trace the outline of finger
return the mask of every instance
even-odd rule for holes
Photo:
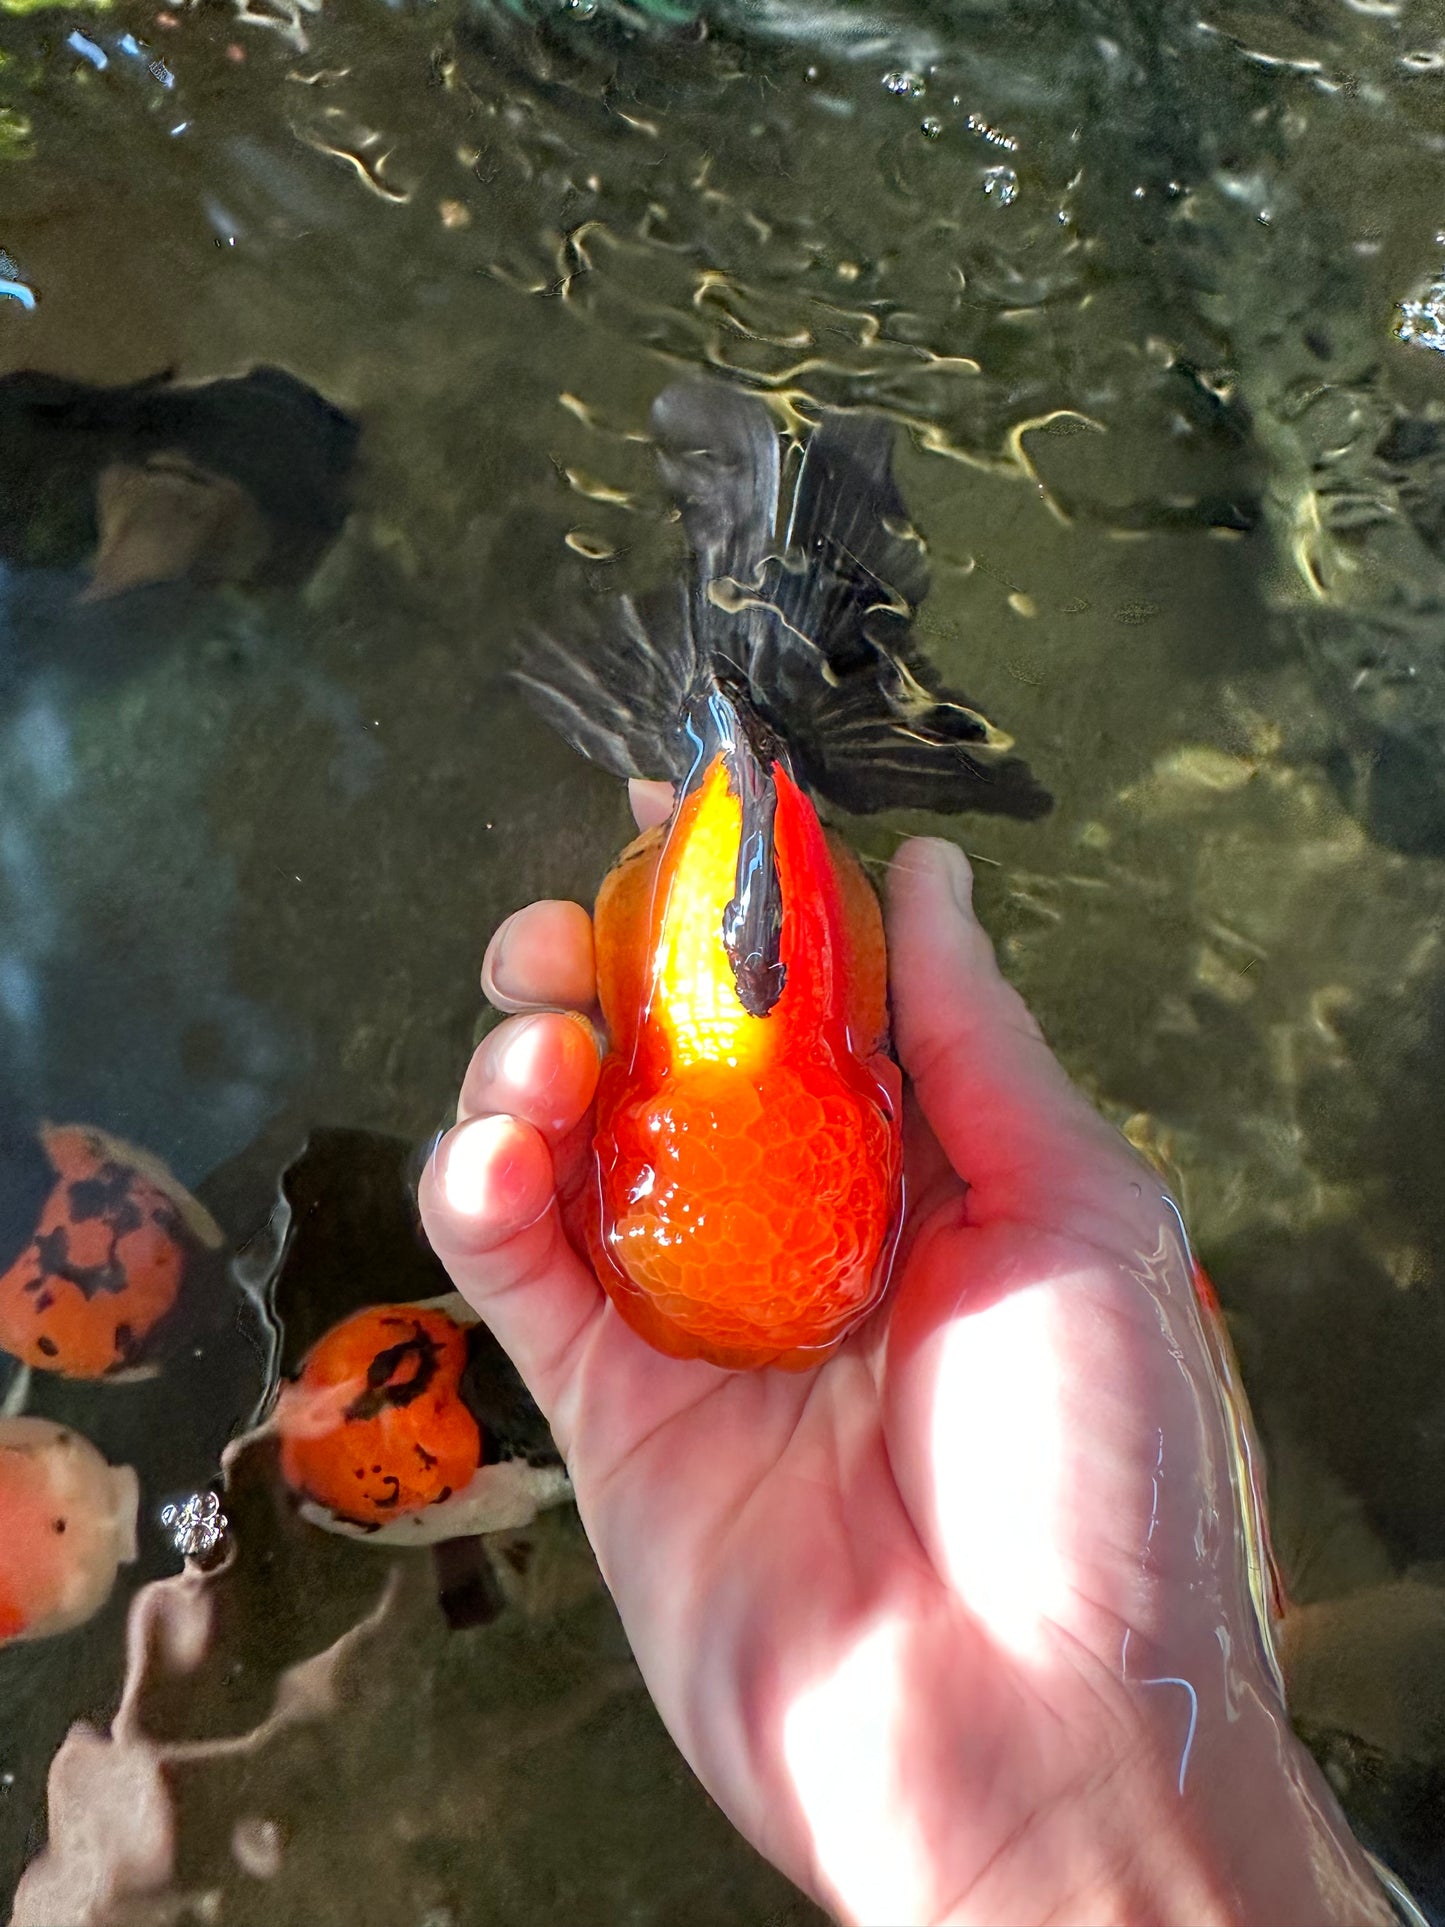
[[[577,1126],[594,1098],[600,1064],[595,1037],[585,1018],[571,1012],[545,1012],[509,1018],[490,1032],[476,1050],[464,1078],[458,1105],[459,1121],[487,1114],[504,1113],[524,1120],[543,1132],[554,1146]]]
[[[1142,1164],[1063,1073],[1026,1006],[999,971],[991,945],[972,909],[972,874],[961,850],[939,839],[916,839],[902,846],[889,871],[888,934],[895,1042],[927,1118],[955,1169],[970,1185],[966,1211],[973,1222],[1008,1217],[1094,1236],[1105,1223],[1117,1231],[1120,1211],[1131,1225],[1139,1216]]]
[[[423,1227],[454,1284],[486,1323],[514,1363],[549,1424],[582,1496],[584,1487],[608,1476],[682,1409],[714,1391],[725,1375],[700,1362],[667,1359],[650,1348],[616,1315],[593,1272],[568,1241],[558,1208],[552,1156],[542,1135],[521,1120],[497,1115],[460,1124],[442,1138],[418,1188]]]
[[[441,1139],[418,1188],[421,1216],[428,1238],[459,1291],[491,1328],[555,1429],[565,1386],[582,1342],[605,1305],[599,1284],[565,1239],[557,1209],[552,1158],[544,1138],[531,1124],[506,1116],[490,1116],[461,1123]],[[565,1456],[570,1442],[558,1430],[558,1444]]]
[[[644,831],[666,821],[672,813],[675,797],[673,786],[667,782],[638,779],[629,779],[628,786],[630,806],[640,831]]]
[[[591,919],[581,905],[571,901],[542,900],[517,911],[499,926],[488,945],[482,968],[482,987],[489,1001],[500,1010],[515,1011],[538,1006],[585,1010],[595,1003],[596,987]]]

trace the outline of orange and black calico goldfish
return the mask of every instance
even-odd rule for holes
[[[543,1418],[495,1336],[452,1290],[440,1262],[418,1236],[407,1142],[360,1129],[317,1128],[282,1172],[271,1213],[286,1229],[265,1289],[280,1331],[280,1390],[273,1412],[228,1450],[228,1463],[268,1439],[278,1446],[279,1469],[304,1518],[325,1530],[380,1546],[435,1544],[518,1528],[571,1493],[566,1471]],[[233,1191],[229,1208],[258,1216],[266,1198],[238,1173],[248,1204]],[[264,1153],[246,1166],[257,1171],[275,1167]],[[290,1132],[272,1139],[278,1150]]]
[[[671,778],[678,794],[670,822],[633,842],[604,881],[594,910],[599,997],[610,1040],[595,1107],[596,1178],[583,1234],[601,1280],[622,1316],[659,1350],[738,1369],[770,1364],[804,1370],[842,1340],[882,1296],[899,1214],[902,1170],[899,1073],[889,1053],[883,925],[877,902],[851,849],[820,822],[813,796],[857,813],[903,806],[1040,816],[1051,801],[1004,739],[961,697],[932,691],[909,625],[928,584],[925,556],[891,476],[891,428],[879,416],[827,414],[807,439],[785,504],[781,442],[762,402],[716,384],[689,380],[666,390],[652,411],[660,468],[679,505],[694,562],[689,582],[649,606],[619,598],[573,644],[535,634],[518,678],[537,707],[585,754],[621,775]]]
[[[77,1379],[97,1379],[151,1368],[161,1336],[174,1319],[186,1275],[200,1255],[220,1250],[224,1234],[209,1214],[155,1157],[92,1126],[41,1124],[33,1136],[24,1131],[0,1136],[0,1348],[31,1368]]]

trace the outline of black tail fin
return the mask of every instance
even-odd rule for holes
[[[770,416],[761,402],[703,379],[677,381],[658,396],[650,416],[661,475],[676,500],[701,584],[724,578],[743,579],[756,571],[772,548],[777,520],[780,481],[779,442]]]
[[[911,642],[911,620],[929,585],[923,545],[911,526],[891,473],[892,428],[879,416],[829,414],[807,440],[784,527],[778,528],[780,446],[764,404],[716,383],[689,379],[665,390],[652,410],[660,470],[678,502],[696,566],[691,586],[641,603],[623,597],[590,613],[565,642],[535,634],[516,674],[535,706],[582,752],[618,774],[685,777],[692,755],[679,720],[702,680],[717,674],[743,685],[760,714],[787,744],[795,769],[816,793],[855,814],[905,807],[952,813],[970,809],[1037,818],[1052,806],[1025,763],[1006,754],[1008,744],[963,697],[928,688],[929,667]]]

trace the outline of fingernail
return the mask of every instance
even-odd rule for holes
[[[947,839],[938,837],[919,837],[904,846],[903,856],[915,847],[925,858],[925,863],[930,860],[942,867],[952,896],[962,910],[972,911],[972,869],[960,847]]]
[[[971,913],[972,903],[973,872],[967,857],[958,846],[944,839],[938,839],[940,847],[945,854],[951,892],[960,909]]]
[[[516,917],[514,912],[504,920],[495,930],[484,955],[481,977],[483,992],[489,999],[494,998],[500,987],[497,981],[497,975],[504,965],[508,943]]]
[[[600,1059],[607,1055],[607,1042],[604,1035],[585,1012],[575,1010],[567,1010],[562,1014],[579,1028]]]

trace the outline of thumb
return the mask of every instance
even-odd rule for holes
[[[889,969],[895,1044],[928,1121],[954,1168],[970,1187],[966,1208],[970,1221],[1021,1220],[1052,1229],[1098,1236],[1104,1229],[1098,1218],[1137,1220],[1143,1167],[1125,1142],[1070,1082],[1017,991],[1001,976],[990,942],[972,910],[972,869],[956,845],[930,837],[903,844],[890,867],[887,894]],[[1145,1190],[1158,1193],[1158,1181],[1151,1173]]]

